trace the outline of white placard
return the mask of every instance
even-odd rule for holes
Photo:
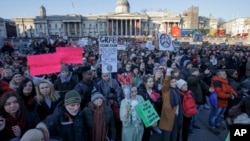
[[[118,38],[115,36],[103,36],[99,37],[99,46],[101,53],[99,54],[101,54],[102,72],[103,73],[117,72],[117,44]]]
[[[158,38],[159,46],[159,50],[166,50],[173,51],[174,49],[173,45],[172,44],[172,36],[169,34],[162,33],[158,33]]]

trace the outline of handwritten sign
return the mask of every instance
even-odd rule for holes
[[[82,62],[83,54],[82,56],[83,50],[83,48],[76,47],[78,48],[70,47],[58,47],[57,46],[56,51],[60,57],[61,58],[61,62],[64,64],[81,64]]]
[[[195,34],[193,40],[193,42],[202,42],[203,37],[202,34]]]
[[[114,36],[103,36],[99,37],[99,51],[101,55],[102,73],[118,72],[117,71],[117,44],[118,38]]]
[[[31,55],[27,56],[27,62],[30,69],[30,74],[34,76],[35,75],[40,75],[54,73],[60,72],[61,65],[60,62],[60,57],[58,57],[58,54],[54,53],[50,54],[36,55]]]
[[[147,101],[145,101],[137,105],[135,108],[137,112],[137,113],[142,120],[146,127],[147,127],[151,126],[157,122],[160,118],[157,113],[153,106],[148,99]]]

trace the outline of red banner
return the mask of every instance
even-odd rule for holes
[[[78,48],[72,47],[57,47],[56,50],[57,53],[61,59],[61,62],[64,64],[80,64],[82,63],[83,53],[83,48],[77,47]]]
[[[61,65],[60,62],[60,57],[55,53],[51,53],[53,54],[34,55],[31,55],[27,56],[27,62],[30,70],[30,74],[34,76],[35,75],[40,75],[54,73],[60,72]]]

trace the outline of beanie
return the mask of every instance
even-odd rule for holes
[[[200,71],[199,70],[198,68],[190,68],[189,71],[190,75],[191,74],[196,71]]]
[[[180,90],[182,86],[188,82],[184,81],[186,80],[180,79],[176,82],[176,85]]]
[[[59,71],[63,72],[64,71],[65,72],[69,72],[69,70],[68,66],[64,65],[62,65],[61,68],[61,70]]]
[[[81,98],[80,94],[76,91],[74,90],[72,90],[68,92],[65,94],[64,103],[64,105],[68,105],[74,103],[81,103]]]
[[[95,101],[97,98],[101,98],[104,99],[103,93],[102,95],[100,92],[94,92],[96,93],[92,94],[91,98],[91,102]]]

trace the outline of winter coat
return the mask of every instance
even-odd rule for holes
[[[113,112],[110,106],[109,102],[105,101],[103,101],[104,107],[104,111],[103,115],[105,120],[106,130],[107,133],[109,133],[109,139],[114,140],[116,138],[116,134],[115,123]],[[93,106],[91,102],[84,108],[83,112],[84,118],[84,126],[85,124],[88,137],[87,135],[87,140],[90,141],[92,140],[92,135],[94,123],[94,112],[92,108],[94,108],[91,106]]]
[[[164,130],[168,131],[172,131],[174,124],[177,107],[173,107],[172,108],[170,100],[171,102],[170,85],[170,76],[166,76],[164,82],[162,90],[162,97],[163,103],[162,108],[161,115],[159,123],[159,127]]]
[[[47,126],[50,134],[51,136],[55,136],[63,138],[63,141],[86,141],[86,136],[84,128],[83,119],[83,115],[79,110],[79,113],[75,116],[70,116],[70,115],[65,108],[63,104],[63,102],[61,102],[57,107],[54,112],[45,119],[44,122]]]
[[[214,76],[212,79],[212,88],[213,86],[217,95],[218,101],[218,107],[227,107],[228,105],[228,99],[230,98],[230,94],[234,94],[232,95],[237,96],[237,94],[234,90],[229,84],[228,80],[222,78],[217,76]]]
[[[112,99],[118,102],[116,103],[119,103],[119,106],[122,99],[122,89],[119,85],[117,81],[117,80],[111,78],[110,81],[106,82],[102,80],[99,81],[96,86],[97,90],[103,94],[107,99]]]
[[[206,95],[209,95],[210,94],[209,90],[209,86],[207,86],[205,82],[202,80],[204,76],[205,75],[201,74],[198,76],[191,75],[187,78],[187,82],[189,90],[191,90],[193,94],[196,104],[201,105],[205,104],[206,102]]]
[[[69,73],[71,73],[71,74],[69,74],[70,76],[70,77],[66,82],[62,82],[61,78],[60,78],[61,76],[58,77],[54,84],[55,91],[56,90],[60,92],[60,96],[63,97],[64,97],[64,96],[68,91],[73,90],[75,86],[77,83],[77,82],[72,76],[72,73],[70,71]]]
[[[249,60],[246,64],[246,71],[245,75],[249,77],[250,75],[250,62]]]

